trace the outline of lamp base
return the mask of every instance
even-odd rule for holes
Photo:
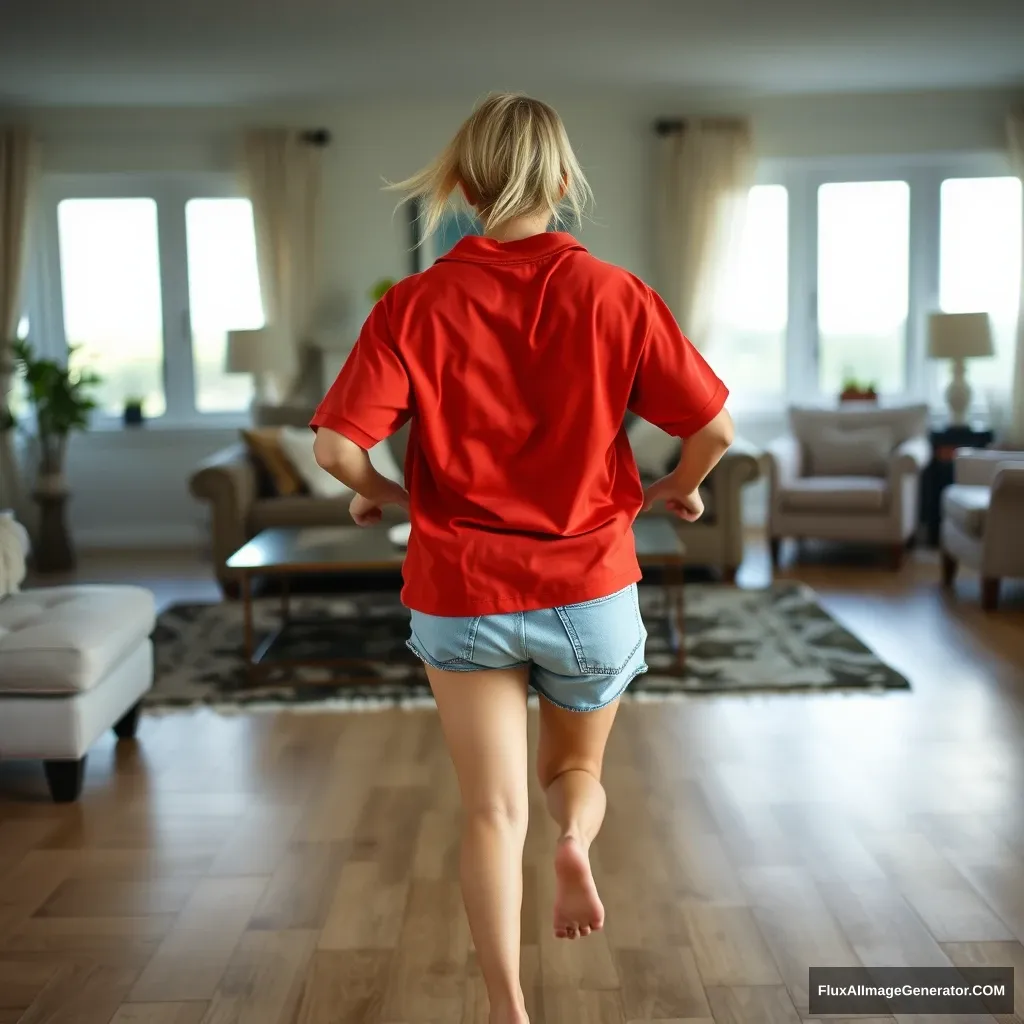
[[[965,426],[968,422],[968,412],[971,404],[972,390],[967,380],[965,362],[964,358],[953,358],[952,363],[952,376],[946,390],[945,395],[950,412],[950,424],[954,426]]]

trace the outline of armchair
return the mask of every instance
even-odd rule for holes
[[[817,409],[790,409],[790,433],[767,445],[769,486],[769,536],[773,565],[777,566],[781,541],[786,538],[809,538],[886,545],[894,568],[900,567],[905,549],[918,528],[919,476],[931,454],[926,435],[928,412],[926,405],[900,407]]]
[[[998,604],[1001,579],[1005,577],[1024,577],[1024,545],[1021,540],[1021,530],[1024,523],[1024,452],[964,449],[956,453],[954,464],[954,483],[945,489],[942,496],[941,553],[944,585],[952,587],[958,566],[962,563],[981,574],[982,606],[986,611],[995,610]]]

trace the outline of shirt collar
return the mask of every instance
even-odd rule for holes
[[[570,233],[550,231],[507,242],[500,242],[492,238],[478,235],[469,235],[462,237],[449,252],[437,260],[497,264],[510,264],[537,261],[567,250],[587,251]]]

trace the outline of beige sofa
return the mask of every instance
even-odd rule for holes
[[[885,545],[894,568],[900,566],[906,546],[918,529],[920,474],[931,455],[927,437],[928,409],[926,405],[896,407],[791,408],[790,413],[790,435],[778,439],[767,446],[770,488],[769,533],[773,563],[777,566],[781,541],[790,537]]]
[[[238,581],[224,563],[229,556],[259,531],[274,527],[349,525],[348,500],[319,498],[308,495],[289,497],[266,497],[259,494],[259,475],[243,444],[239,443],[213,455],[198,466],[190,480],[190,490],[194,497],[209,504],[210,522],[210,551],[217,577],[225,593],[232,597],[238,594]],[[731,581],[743,559],[743,532],[741,494],[743,485],[757,479],[761,470],[761,452],[738,441],[711,475],[703,490],[707,512],[697,524],[680,523],[688,564],[716,569],[724,578]],[[259,426],[306,426],[313,412],[306,406],[261,407],[254,418]],[[409,428],[404,428],[388,441],[400,466],[404,462]],[[397,509],[386,509],[385,526],[401,521],[402,515]]]
[[[979,573],[982,581],[982,606],[987,611],[995,610],[998,604],[1001,578],[1024,577],[1024,451],[962,450],[956,454],[954,465],[954,483],[942,493],[942,509],[941,544],[944,584],[951,587],[958,567],[962,564]]]

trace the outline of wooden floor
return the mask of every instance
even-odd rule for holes
[[[939,593],[934,559],[921,558],[896,576],[883,568],[807,564],[789,573],[816,586],[830,610],[912,680],[913,690],[882,695],[714,697],[624,706],[607,754],[609,813],[593,855],[608,914],[606,931],[569,945],[550,933],[552,830],[535,787],[526,856],[523,979],[533,1022],[608,1024],[627,1021],[797,1022],[808,1017],[808,965],[1024,964],[1024,598],[1018,589],[995,617],[978,611],[976,582],[964,580],[957,600]],[[86,792],[77,807],[49,805],[38,764],[0,764],[0,1024],[208,1024],[484,1022],[485,1002],[456,882],[457,793],[433,712],[218,714],[190,711],[144,718],[137,745],[100,741],[90,758]],[[214,595],[204,570],[190,563],[106,559],[85,567],[82,577],[147,581],[165,602]],[[765,581],[765,558],[755,554],[740,578],[749,585]],[[1024,973],[1018,976],[1018,1015],[1024,1007]]]

